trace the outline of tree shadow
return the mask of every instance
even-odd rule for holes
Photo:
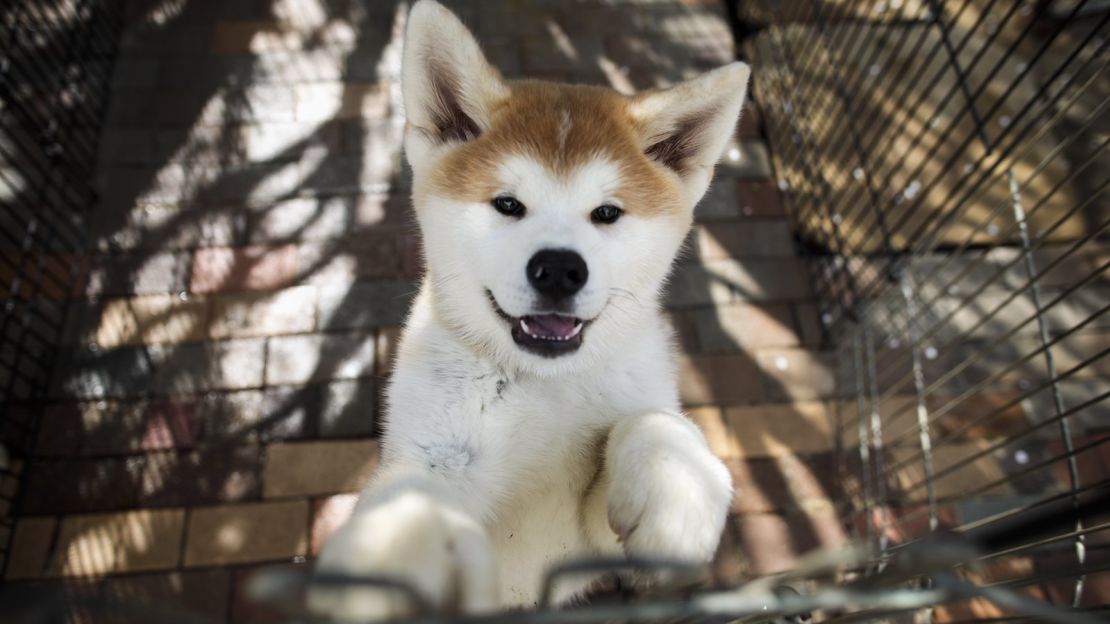
[[[100,202],[92,219],[86,278],[68,323],[67,338],[29,472],[24,513],[38,516],[143,509],[165,510],[263,499],[264,452],[274,442],[374,436],[391,337],[420,271],[407,204],[408,180],[400,160],[397,80],[398,4],[321,0],[312,12],[290,12],[284,2],[133,3],[101,151]],[[697,214],[699,228],[674,276],[669,300],[686,351],[684,393],[691,405],[731,407],[829,399],[832,387],[806,388],[808,374],[829,380],[830,360],[804,352],[821,346],[815,319],[801,320],[810,292],[793,257],[744,231],[775,231],[775,240],[790,244],[777,211],[766,224],[760,217],[776,191],[748,178],[760,152],[749,144],[759,135],[747,128]],[[508,77],[526,76],[610,85],[626,92],[667,85],[733,59],[731,33],[716,7],[674,2],[643,5],[451,2]],[[839,499],[838,485],[825,478],[829,453],[810,458],[794,451],[790,432],[774,431],[774,459],[733,458],[732,470],[745,478],[736,511],[767,516],[771,526],[754,523],[751,531],[732,524],[723,549],[752,544],[761,531],[783,533],[794,552],[842,540],[838,526],[804,513],[803,501]],[[320,298],[304,313],[295,301],[282,303],[315,319],[293,336],[272,336],[259,319],[271,311],[273,293],[311,286]],[[772,322],[797,337],[775,344],[747,340],[745,324],[721,318],[721,309],[745,309],[766,302]],[[118,556],[148,555],[148,549],[115,540],[111,556],[83,553],[86,575],[122,571]],[[94,584],[97,591],[126,598],[190,593],[187,582],[168,579],[153,589]],[[773,569],[779,561],[744,566],[720,575],[727,581]],[[756,425],[730,419],[731,436],[753,435]],[[93,527],[85,542],[102,547],[111,541]],[[135,543],[158,539],[160,528],[151,527]],[[221,568],[205,583],[232,582]],[[743,505],[748,497],[767,501],[764,506]],[[264,130],[281,127],[281,137],[267,137]],[[610,24],[629,25],[616,35]]]

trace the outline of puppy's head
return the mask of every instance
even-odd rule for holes
[[[427,0],[416,3],[410,14],[403,60],[403,91],[408,124],[404,146],[414,174],[414,204],[422,233],[435,310],[461,337],[511,367],[547,375],[573,369],[621,346],[657,307],[660,290],[692,220],[693,209],[707,188],[715,165],[739,117],[749,74],[749,67],[737,62],[676,86],[630,97],[602,88],[502,79],[484,58],[476,41],[454,15],[438,4]]]

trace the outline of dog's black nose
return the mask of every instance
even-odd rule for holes
[[[578,253],[568,250],[548,250],[538,251],[530,260],[526,268],[528,280],[538,292],[556,301],[575,294],[586,284],[588,277],[588,269],[585,261]]]

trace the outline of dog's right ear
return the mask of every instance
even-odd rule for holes
[[[402,88],[408,126],[433,145],[470,141],[489,128],[492,107],[509,94],[497,71],[489,65],[472,35],[453,13],[433,0],[419,0],[409,13],[403,53]]]

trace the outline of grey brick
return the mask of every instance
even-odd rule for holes
[[[604,48],[599,37],[583,36],[577,35],[572,31],[565,31],[560,30],[557,35],[548,34],[544,37],[524,38],[522,42],[524,67],[527,73],[544,73],[566,71],[578,71],[588,68],[592,69],[596,67],[596,59],[604,56]]]
[[[723,176],[716,176],[710,187],[695,208],[695,216],[698,221],[729,220],[739,219],[741,212],[736,185],[731,178]]]
[[[797,349],[768,349],[759,351],[756,356],[764,387],[764,395],[769,401],[784,403],[830,398],[837,396],[838,391],[849,395],[853,387],[837,387],[837,361],[835,353]]]
[[[368,55],[354,55],[344,58],[342,51],[334,48],[323,47],[309,50],[278,52],[256,55],[252,58],[251,79],[259,83],[273,83],[282,84],[339,81],[343,79],[345,69],[349,78],[356,80],[377,80],[376,68],[379,58]],[[351,67],[357,67],[360,71],[352,72]]]
[[[154,382],[155,392],[164,395],[189,394],[213,390],[238,389],[262,386],[263,376],[265,344],[264,338],[205,343],[194,343],[148,349],[157,361],[157,373]]]
[[[247,442],[268,442],[277,440],[298,439],[312,434],[314,417],[319,410],[319,388],[315,386],[257,389],[209,394],[200,402],[198,409],[203,420],[203,438],[206,443]]]
[[[83,458],[65,458],[35,461],[29,464],[26,485],[27,491],[36,493],[23,499],[22,513],[30,514],[76,513],[132,507],[138,503],[141,474],[143,462],[134,458],[89,459]]]
[[[748,351],[759,348],[797,346],[801,342],[794,327],[792,313],[788,304],[768,304],[764,305],[737,304],[696,310],[692,313],[701,352],[744,350]]]
[[[387,280],[389,281],[357,282],[348,287],[340,285],[321,286],[317,316],[323,330],[360,329],[401,324],[407,315],[413,298],[417,291],[417,286],[414,282],[405,280]]]
[[[770,155],[766,145],[758,141],[731,141],[717,169],[717,176],[751,180],[770,178],[773,172]]]
[[[321,410],[319,414],[318,430],[320,437],[343,437],[366,436],[375,432],[375,408],[377,387],[372,379],[335,381],[324,386],[323,391]]]
[[[185,453],[149,453],[141,458],[140,480],[137,493],[140,506],[172,507],[233,502],[257,498],[261,494],[260,480],[262,450],[258,444],[249,443],[232,446],[224,445],[198,449]]]
[[[767,220],[761,219],[722,223],[714,223],[698,226],[693,232],[693,244],[696,255],[707,259],[761,257],[793,257],[795,253],[790,227],[785,220]]]
[[[258,441],[260,424],[264,421],[263,406],[265,399],[265,393],[261,388],[223,393],[209,393],[198,405],[199,417],[202,422],[202,439],[207,443],[220,443],[232,440],[247,441]]]
[[[250,206],[248,231],[251,243],[283,242],[291,240],[312,241],[357,236],[364,230],[371,231],[391,229],[408,231],[411,218],[408,197],[397,194],[382,195],[376,194],[329,195],[314,197],[301,197],[273,202],[257,202]]]
[[[340,142],[339,125],[332,123],[280,122],[246,124],[240,128],[241,142],[245,150],[245,155],[248,160],[258,162],[273,160],[289,160],[298,156],[300,152],[310,147],[338,150]]]
[[[109,296],[137,294],[176,293],[186,291],[186,282],[190,264],[189,254],[177,252],[164,252],[148,254],[135,253],[103,255],[93,260],[86,292],[87,296]]]
[[[266,368],[266,384],[295,384],[333,379],[350,379],[372,375],[374,368],[375,341],[373,333],[348,333],[344,334],[323,334],[275,337],[269,340]]]
[[[54,374],[51,394],[58,398],[90,399],[112,397],[143,396],[152,385],[154,367],[145,349],[129,348],[107,350],[63,349]]]
[[[1110,390],[1110,380],[1101,378],[1085,380],[1065,380],[1057,384],[1065,409],[1074,409],[1079,406],[1086,404],[1085,408],[1075,411],[1069,418],[1070,423],[1079,433],[1096,434],[1103,434],[1110,430],[1110,401],[1096,399]],[[1046,389],[1032,395],[1023,401],[1023,406],[1030,419],[1036,422],[1043,422],[1055,416],[1056,412],[1054,400],[1051,389]],[[1046,435],[1055,439],[1059,439],[1059,429],[1055,426],[1049,426],[1041,431]]]
[[[123,91],[115,91],[109,100],[104,122],[106,127],[151,127],[157,119],[157,91],[153,89],[128,89]]]
[[[260,414],[259,433],[260,439],[266,442],[280,440],[300,439],[311,435],[315,425],[316,417],[320,410],[321,390],[319,386],[284,386],[268,388],[264,391]]]
[[[111,164],[154,164],[156,160],[156,147],[155,134],[152,130],[137,128],[110,128],[104,130],[101,135],[99,147],[99,154],[100,162]]]
[[[194,91],[214,94],[223,87],[232,84],[241,84],[253,76],[253,70],[256,64],[254,58],[247,56],[207,56],[202,63],[193,58],[182,56],[160,57],[160,70],[157,84],[162,89],[180,89],[182,85],[188,85]]]
[[[133,88],[150,88],[155,86],[158,80],[159,72],[158,60],[154,58],[129,56],[122,56],[116,60],[114,65],[111,86],[114,96],[121,91]]]
[[[800,260],[791,258],[750,258],[739,261],[729,259],[710,261],[703,264],[681,264],[676,267],[668,286],[667,304],[673,307],[742,301],[781,301],[812,299],[804,267]]]
[[[156,119],[162,123],[218,126],[231,120],[240,122],[265,121],[291,122],[295,120],[295,97],[293,89],[287,85],[252,85],[245,88],[238,86],[226,88],[221,98],[213,99],[211,93],[179,90],[165,90],[159,93],[156,105]]]
[[[197,58],[198,53],[207,51],[212,30],[210,25],[202,23],[174,23],[173,28],[136,28],[125,33],[120,42],[120,50],[132,55],[181,54]]]
[[[243,165],[230,172],[224,172],[220,178],[206,188],[200,201],[261,200],[270,200],[294,194],[299,190],[302,182],[301,171],[297,163],[268,162]]]

